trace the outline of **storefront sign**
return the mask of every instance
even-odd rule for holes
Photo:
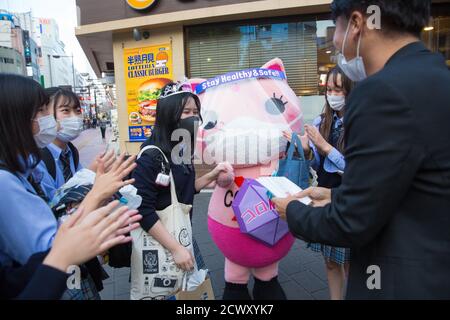
[[[169,44],[124,50],[124,59],[126,90],[128,117],[129,133],[129,140],[133,142],[145,141],[151,134],[155,122],[157,101],[163,87],[173,79],[172,60],[172,51]]]
[[[276,70],[263,69],[259,68],[254,68],[236,72],[233,72],[210,79],[207,80],[200,84],[196,88],[196,93],[199,94],[203,92],[208,89],[224,84],[226,84],[242,80],[246,80],[256,78],[269,78],[282,80],[286,80],[286,76],[284,72]]]
[[[138,10],[143,10],[147,9],[153,5],[157,0],[126,0],[126,1],[131,8]]]

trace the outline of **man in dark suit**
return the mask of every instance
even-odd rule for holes
[[[329,193],[331,203],[321,207],[305,206],[293,197],[273,200],[281,215],[285,215],[292,233],[299,238],[335,246],[353,248],[346,299],[450,299],[450,73],[441,55],[432,53],[419,41],[420,33],[429,22],[430,0],[334,0],[331,6],[336,22],[335,45],[346,57],[340,59],[340,64],[349,77],[359,82],[347,101],[344,125],[346,132],[346,167],[341,186]],[[373,20],[367,10],[370,5],[377,5],[381,10],[381,29],[373,29]],[[326,190],[313,188],[298,196],[310,195],[319,206],[326,197]]]

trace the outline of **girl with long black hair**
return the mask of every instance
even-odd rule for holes
[[[150,149],[144,152],[137,162],[137,168],[133,171],[134,185],[138,190],[138,194],[142,197],[142,204],[139,209],[143,217],[140,223],[142,228],[146,231],[168,250],[172,253],[175,263],[183,270],[191,270],[194,266],[194,258],[191,253],[176,240],[165,228],[161,223],[156,212],[164,209],[171,205],[170,185],[161,185],[157,180],[159,174],[163,171],[172,173],[175,183],[177,196],[180,203],[192,205],[194,200],[194,195],[217,179],[220,173],[228,170],[227,164],[221,163],[203,177],[197,179],[192,161],[196,136],[196,129],[202,120],[200,113],[201,105],[199,98],[193,93],[188,84],[184,85],[169,83],[162,90],[162,94],[157,103],[156,121],[151,137],[143,144],[142,149],[151,144],[158,147],[170,162],[166,164],[163,155],[156,149]],[[202,269],[203,263],[198,248],[194,239],[194,250],[198,267]],[[179,129],[185,129],[178,132],[187,133],[180,142],[176,136]]]
[[[45,147],[56,139],[58,126],[53,114],[53,110],[49,104],[49,98],[39,84],[32,80],[18,75],[0,74],[0,253],[0,267],[12,267],[24,265],[34,253],[47,252],[52,246],[57,230],[57,221],[45,198],[36,175],[36,167],[41,159],[40,149]],[[123,153],[108,172],[104,173],[105,162],[99,159],[99,171],[94,185],[82,203],[85,214],[97,209],[122,187],[133,182],[133,180],[122,181],[135,167],[134,156],[125,161]]]

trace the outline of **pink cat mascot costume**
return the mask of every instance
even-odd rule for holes
[[[196,154],[202,156],[203,162],[211,164],[227,161],[233,166],[234,177],[227,182],[218,183],[213,193],[208,210],[208,228],[213,240],[225,257],[225,276],[226,286],[223,299],[250,299],[247,284],[251,274],[255,279],[253,294],[254,299],[286,299],[285,295],[277,279],[279,261],[287,255],[295,240],[290,233],[271,247],[245,234],[241,233],[231,205],[244,178],[257,178],[263,176],[270,176],[277,168],[281,153],[285,150],[287,142],[282,136],[282,130],[300,132],[303,124],[299,100],[287,83],[284,66],[280,59],[274,59],[259,69],[254,69],[233,73],[208,80],[195,79],[191,80],[202,102],[202,112],[203,122],[199,129]]]

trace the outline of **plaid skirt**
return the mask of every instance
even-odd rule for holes
[[[337,263],[335,264],[343,265],[346,263],[350,262],[351,256],[350,249],[346,248],[344,248],[334,247],[317,243],[309,243],[308,246],[312,251],[317,252],[321,252],[324,257],[327,261],[331,261]]]
[[[94,282],[90,275],[89,275],[80,281],[80,289],[67,289],[64,293],[61,300],[102,300],[97,290]]]

